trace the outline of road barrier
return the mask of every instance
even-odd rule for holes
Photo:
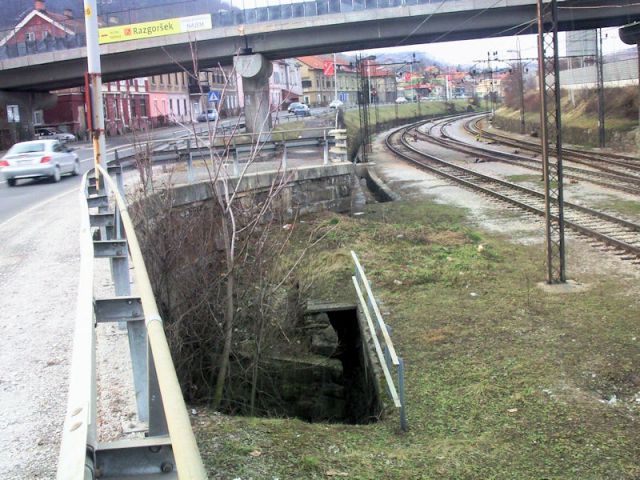
[[[365,317],[380,365],[384,376],[387,389],[395,407],[399,411],[400,425],[401,431],[407,431],[408,427],[405,404],[404,377],[404,362],[402,358],[397,356],[393,343],[390,336],[389,329],[383,319],[373,294],[370,284],[355,252],[351,251],[355,267],[355,273],[352,279],[362,311]],[[394,381],[394,369],[397,380],[397,387]]]
[[[114,163],[121,165],[125,168],[131,168],[135,166],[141,150],[150,153],[151,165],[176,162],[184,162],[187,166],[187,177],[190,184],[194,179],[194,160],[210,159],[211,155],[224,158],[228,154],[230,163],[233,167],[235,175],[239,170],[240,158],[242,154],[252,154],[256,152],[282,152],[283,158],[287,157],[287,152],[292,149],[313,147],[322,148],[323,152],[323,164],[329,164],[329,147],[335,144],[335,140],[330,133],[331,128],[319,128],[276,132],[284,134],[293,132],[302,133],[320,132],[321,134],[302,138],[283,140],[237,142],[233,136],[214,136],[216,142],[220,142],[222,146],[215,145],[211,147],[207,134],[191,135],[173,140],[141,141],[134,145],[134,152],[123,156],[117,148],[114,153]],[[237,136],[248,136],[251,140],[259,134],[248,134],[242,133]]]
[[[149,478],[158,474],[165,478],[199,480],[207,478],[183,398],[142,254],[125,202],[121,166],[109,167],[109,172],[99,167],[101,178],[106,184],[112,198],[96,187],[95,179],[86,174],[81,186],[81,226],[80,235],[81,253],[80,276],[69,390],[68,406],[63,429],[57,476],[57,480],[87,480],[97,478]],[[104,322],[118,322],[127,328],[134,381],[138,419],[149,426],[146,437],[102,444],[97,441],[96,394],[95,326]],[[94,258],[110,259],[115,297],[93,299],[93,268]],[[136,297],[131,295],[130,264],[135,272]],[[115,174],[116,182],[109,176]]]

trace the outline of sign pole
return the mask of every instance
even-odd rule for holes
[[[334,52],[333,56],[334,70],[334,100],[337,101],[338,99],[338,74],[337,76],[338,70],[336,60],[336,55]]]
[[[86,86],[89,103],[87,107],[88,111],[88,126],[92,136],[95,168],[99,165],[107,169],[104,114],[102,90],[101,68],[99,40],[97,4],[96,0],[84,0],[87,58],[88,65]],[[102,188],[97,167],[95,173],[98,191]]]

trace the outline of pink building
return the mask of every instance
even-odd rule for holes
[[[149,114],[153,126],[158,126],[177,122],[182,123],[192,121],[192,116],[189,98],[188,80],[184,72],[158,75],[149,78]]]

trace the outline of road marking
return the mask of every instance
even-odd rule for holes
[[[69,190],[65,192],[59,194],[53,197],[43,201],[27,209],[22,211],[6,220],[0,224],[0,229],[4,228],[5,226],[19,217],[25,214],[29,213],[42,207],[47,204],[58,200],[70,194],[78,191],[78,187],[74,187]]]

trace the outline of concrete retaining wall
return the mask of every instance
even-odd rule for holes
[[[352,194],[352,183],[354,172],[354,166],[350,162],[323,166],[304,167],[285,172],[269,171],[247,174],[240,180],[239,190],[241,198],[250,196],[253,203],[258,202],[269,194],[273,185],[285,184],[279,196],[279,207],[289,216],[296,214],[305,214],[323,211],[332,211],[340,213],[347,213],[351,212]],[[210,182],[201,182],[195,184],[174,186],[172,194],[175,206],[186,206],[190,204],[207,201],[213,198],[214,192]],[[239,179],[230,179],[230,189],[235,189]],[[219,183],[218,188],[223,188]]]

